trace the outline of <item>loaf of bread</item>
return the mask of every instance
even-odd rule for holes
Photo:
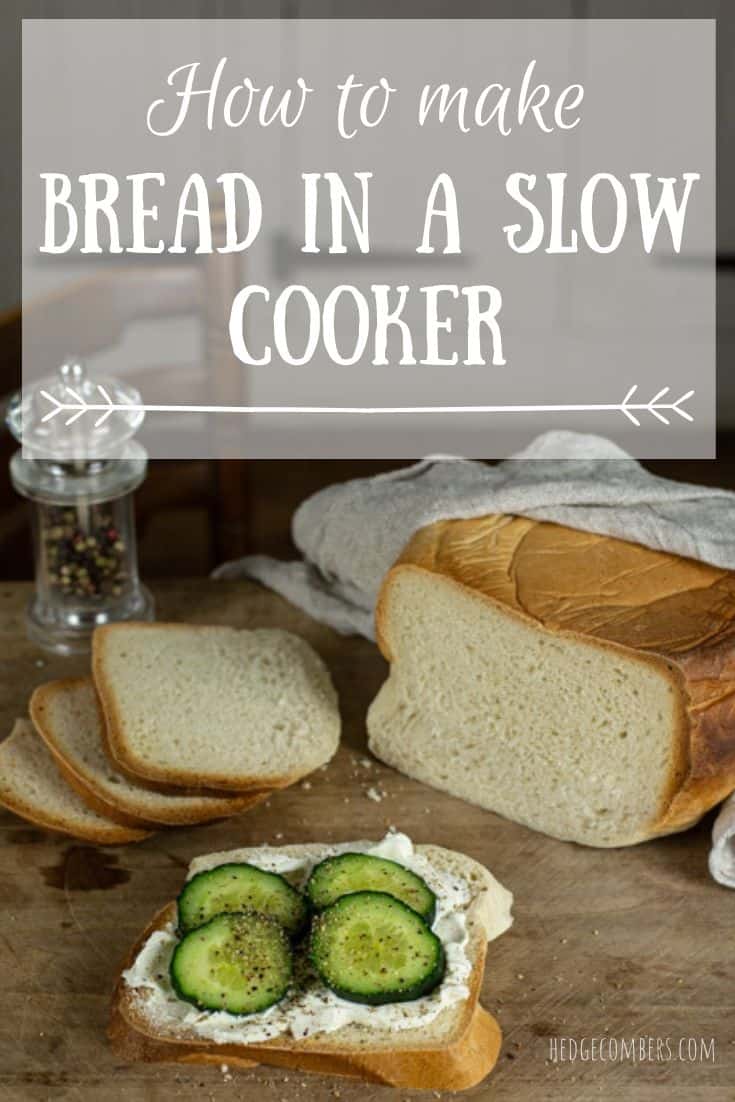
[[[377,756],[406,774],[555,837],[596,846],[623,846],[687,828],[735,788],[735,573],[629,543],[520,517],[494,515],[477,519],[439,522],[417,532],[384,580],[377,608],[378,642],[392,669],[368,713],[369,746]]]

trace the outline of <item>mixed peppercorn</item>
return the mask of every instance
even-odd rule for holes
[[[67,507],[47,507],[41,514],[41,540],[47,566],[47,575],[50,586],[65,596],[92,598],[118,596],[122,593],[126,580],[126,545],[109,511],[109,505],[86,506],[83,517],[80,511]]]

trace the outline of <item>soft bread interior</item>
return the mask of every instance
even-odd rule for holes
[[[618,648],[543,629],[449,579],[412,566],[395,568],[384,588],[378,617],[382,644],[391,661],[390,675],[367,713],[370,748],[382,760],[413,777],[555,837],[597,846],[625,846],[648,837],[682,768],[683,716],[679,689],[665,663]]]
[[[116,625],[96,631],[93,646],[93,673],[105,715],[109,751],[125,772],[163,783],[240,790],[286,784],[327,762],[337,749],[340,727],[336,696],[324,663],[303,639],[277,629],[237,630],[225,627],[195,627],[169,624],[141,625]]]

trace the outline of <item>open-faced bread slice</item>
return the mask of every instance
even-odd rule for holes
[[[174,1043],[158,1041],[145,1031],[138,1031],[130,1022],[120,1001],[116,1000],[109,1027],[109,1038],[118,1057],[130,1062],[172,1062],[197,1065],[225,1065],[229,1068],[250,1069],[262,1064],[308,1072],[363,1080],[367,1082],[398,1087],[439,1091],[460,1091],[476,1086],[489,1074],[497,1061],[502,1041],[499,1023],[480,1004],[476,1005],[467,1030],[455,1040],[445,1045],[394,1049],[390,1052],[375,1052],[357,1047],[340,1052],[321,1052],[316,1049],[231,1046],[207,1047],[179,1042]]]
[[[117,845],[144,839],[150,832],[143,829],[124,826],[91,810],[67,784],[57,769],[53,757],[29,720],[18,719],[10,735],[0,745],[0,804],[27,820],[45,829],[56,831],[87,841],[102,845]]]
[[[266,1040],[233,1043],[224,1033],[215,1040],[202,1036],[194,1013],[190,1024],[181,1017],[181,1004],[173,1008],[161,991],[148,985],[146,968],[159,977],[165,974],[166,939],[171,938],[176,916],[173,903],[159,913],[131,951],[115,992],[109,1037],[119,1055],[129,1059],[238,1064],[264,1063],[353,1077],[400,1086],[444,1090],[465,1089],[484,1079],[495,1063],[500,1045],[500,1031],[495,1020],[478,1006],[488,938],[496,936],[509,926],[510,896],[482,865],[462,855],[434,846],[417,846],[415,852],[441,876],[458,879],[468,886],[464,912],[468,937],[464,948],[470,967],[464,992],[425,1021],[426,1008],[417,1009],[422,1000],[400,1004],[401,1024],[382,1022],[378,1013],[369,1025],[366,1020],[342,1024],[330,1031],[317,1028],[306,1036],[296,1036],[288,1029]],[[269,855],[277,853],[293,860],[293,870],[285,875],[298,885],[317,861],[332,853],[371,845],[360,841],[349,846],[331,847],[318,845],[236,850],[193,862],[191,873],[234,861],[249,861],[270,869]],[[152,940],[157,937],[162,957]]]
[[[231,627],[125,623],[102,627],[93,636],[93,675],[105,719],[106,751],[127,776],[156,785],[240,793],[255,789],[285,787],[329,761],[338,747],[340,724],[336,694],[323,661],[303,639],[279,629],[236,630]]]
[[[61,773],[71,786],[92,809],[126,825],[179,825],[201,823],[238,814],[266,800],[269,791],[219,797],[169,795],[137,785],[115,768],[103,750],[104,723],[93,681],[81,678],[55,681],[39,686],[32,695],[30,703],[31,718],[52,754]]]

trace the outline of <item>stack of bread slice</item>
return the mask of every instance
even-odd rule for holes
[[[52,681],[35,689],[29,705],[31,720],[19,719],[11,735],[0,744],[0,803],[35,824],[99,844],[119,844],[140,840],[158,828],[202,823],[239,814],[328,762],[338,747],[340,725],[336,694],[325,666],[307,643],[288,632],[267,629],[239,630],[227,627],[129,623],[100,627],[93,636],[92,677]]]

